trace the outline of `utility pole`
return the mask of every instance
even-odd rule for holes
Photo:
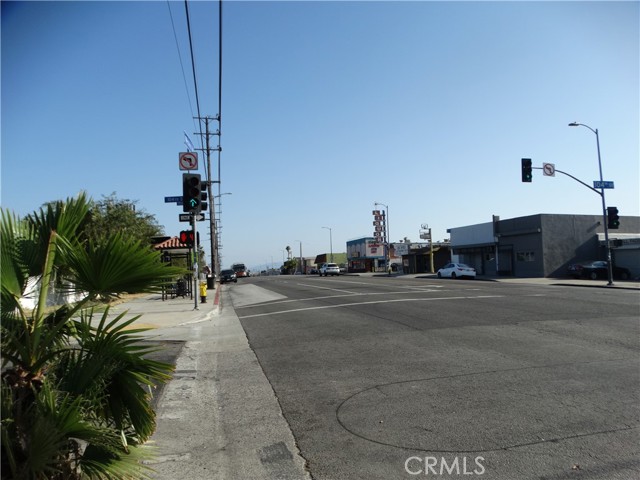
[[[218,128],[215,133],[210,131],[210,123],[212,120],[219,121],[220,118],[218,114],[216,117],[196,117],[200,120],[204,120],[205,124],[205,133],[201,134],[196,131],[195,135],[204,135],[206,148],[202,149],[197,149],[205,152],[206,156],[206,160],[207,192],[212,204],[210,208],[209,223],[209,230],[211,257],[211,267],[214,275],[219,273],[219,261],[216,222],[215,219],[215,204],[213,192],[213,183],[220,183],[219,178],[216,182],[212,180],[211,171],[211,151],[221,151],[221,147],[211,148],[210,143],[210,137],[216,135],[220,136],[220,131]]]

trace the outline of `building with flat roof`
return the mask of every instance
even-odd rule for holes
[[[481,275],[499,275],[521,277],[550,277],[565,276],[567,265],[582,261],[607,259],[602,215],[537,214],[533,215],[502,220],[494,215],[492,222],[449,229],[452,254],[458,256],[460,262],[470,265]],[[640,277],[640,217],[625,216],[620,218],[620,229],[608,229],[613,265],[630,269],[633,278]]]

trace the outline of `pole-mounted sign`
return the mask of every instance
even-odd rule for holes
[[[198,156],[197,152],[179,152],[179,170],[198,170]]]
[[[185,214],[179,214],[179,221],[182,222],[191,222],[193,214],[187,213]],[[199,214],[195,214],[195,220],[198,221],[204,221],[205,219],[205,214],[203,213],[197,213]]]

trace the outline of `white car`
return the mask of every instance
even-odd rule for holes
[[[319,272],[318,272],[320,276],[325,275],[323,276],[334,275],[340,275],[340,269],[338,265],[334,263],[325,263],[320,267]]]
[[[437,271],[438,278],[448,277],[453,279],[458,278],[467,277],[472,278],[476,278],[476,273],[475,269],[465,264],[459,263],[449,263],[442,268]]]

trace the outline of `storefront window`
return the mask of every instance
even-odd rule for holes
[[[535,260],[535,256],[534,252],[517,252],[516,257],[518,262],[534,262]]]

